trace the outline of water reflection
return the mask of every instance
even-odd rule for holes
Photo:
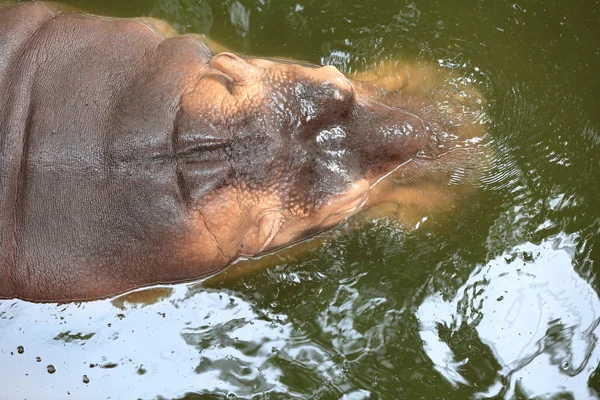
[[[154,398],[158,394],[169,398],[196,391],[226,393],[230,391],[242,396],[281,387],[279,367],[270,363],[271,357],[292,340],[291,327],[283,315],[266,314],[260,315],[253,311],[249,303],[226,291],[202,291],[191,294],[184,284],[174,287],[169,298],[160,298],[153,304],[119,302],[117,307],[106,301],[64,305],[48,304],[32,304],[20,301],[0,302],[0,376],[9,378],[0,380],[0,391],[28,398],[39,398],[40,391],[50,398],[59,397],[68,393],[75,398],[86,398],[94,393],[103,397],[121,398],[126,392],[128,397]],[[52,364],[56,370],[53,374],[46,373],[46,366]],[[18,354],[17,346],[24,346],[24,354]],[[88,383],[83,383],[83,375],[88,376]]]
[[[192,393],[239,396],[245,398],[266,393],[287,398],[339,398],[360,399],[393,393],[408,400],[424,393],[424,399],[444,391],[448,398],[510,398],[514,396],[552,398],[566,391],[578,399],[594,397],[587,382],[600,360],[600,352],[597,348],[599,299],[591,285],[576,272],[579,236],[558,233],[537,243],[522,242],[475,269],[461,286],[432,285],[430,280],[444,280],[444,267],[421,274],[423,282],[415,282],[417,270],[392,272],[399,260],[409,260],[404,269],[411,266],[409,243],[400,234],[391,240],[393,227],[380,224],[373,228],[391,242],[380,245],[383,252],[395,249],[385,258],[368,242],[358,247],[349,237],[323,247],[317,254],[333,261],[331,265],[282,267],[263,272],[268,279],[251,278],[236,289],[211,289],[197,285],[178,285],[142,291],[110,301],[63,305],[0,301],[0,392],[31,398],[59,398],[68,392],[74,398],[106,397],[121,398],[173,398]],[[363,263],[350,262],[358,248],[370,249]],[[377,232],[355,234],[365,240]],[[452,262],[459,264],[467,262],[459,254]],[[505,228],[502,217],[497,222],[497,231]]]
[[[153,17],[167,20],[176,29],[181,33],[198,33],[209,34],[214,24],[214,18],[211,6],[206,1],[180,0],[157,0],[149,14]]]
[[[505,398],[512,398],[517,393],[523,393],[528,398],[570,393],[577,399],[598,397],[586,387],[588,379],[600,361],[600,350],[596,346],[599,330],[600,303],[597,293],[574,269],[573,260],[576,250],[576,235],[559,234],[538,244],[528,243],[517,246],[474,271],[454,298],[446,299],[437,294],[430,295],[418,308],[417,315],[420,321],[420,335],[427,353],[438,372],[452,384],[482,385],[472,377],[467,377],[469,363],[475,362],[467,356],[459,358],[455,349],[460,346],[461,331],[475,330],[477,341],[489,348],[493,357],[490,362],[499,366],[495,379],[477,396],[485,398],[500,395]]]

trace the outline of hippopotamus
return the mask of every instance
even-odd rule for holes
[[[427,163],[439,166],[451,148],[466,146],[465,124],[447,120],[445,111],[425,96],[413,94],[402,79],[381,78],[377,71],[349,78],[334,67],[213,51],[203,35],[176,35],[166,24],[150,19],[118,19],[65,11],[49,3],[32,2],[0,6],[0,298],[18,298],[34,301],[74,301],[107,297],[149,285],[188,281],[217,273],[236,260],[272,252],[333,227],[373,201],[376,187],[383,202],[400,195],[399,188]],[[394,174],[394,181],[386,186],[382,182]]]

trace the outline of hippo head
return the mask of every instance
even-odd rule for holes
[[[230,53],[219,53],[213,57],[208,70],[181,99],[181,109],[175,136],[175,147],[181,161],[178,165],[178,179],[187,202],[199,216],[199,221],[210,231],[223,255],[231,259],[241,255],[254,255],[284,246],[331,227],[357,211],[367,200],[372,186],[399,166],[421,153],[441,144],[425,123],[417,116],[374,99],[374,90],[359,82],[352,82],[333,66],[315,67],[281,61],[253,58],[242,58]]]

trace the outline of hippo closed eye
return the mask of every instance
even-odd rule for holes
[[[227,52],[212,54],[203,38],[196,35],[176,36],[166,26],[138,19],[110,19],[75,13],[63,13],[39,2],[0,7],[0,297],[16,297],[39,301],[61,301],[104,297],[146,285],[194,279],[217,272],[242,256],[252,256],[275,250],[332,227],[365,206],[402,196],[403,183],[420,174],[419,163],[430,162],[444,170],[440,157],[464,139],[430,98],[412,93],[409,85],[393,89],[388,83],[366,76],[352,81],[332,66],[315,67],[280,60],[244,57]]]

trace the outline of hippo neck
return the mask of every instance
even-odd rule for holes
[[[25,47],[0,47],[0,60],[7,60],[0,74],[0,212],[0,295],[19,293],[24,297],[35,297],[35,287],[54,287],[66,298],[77,298],[96,289],[85,268],[94,267],[98,275],[112,277],[115,291],[126,290],[144,282],[180,280],[201,276],[223,267],[227,262],[212,245],[201,225],[194,225],[179,193],[174,166],[186,158],[174,151],[173,142],[181,95],[195,86],[197,77],[205,71],[209,56],[205,46],[196,37],[184,36],[164,40],[141,23],[131,20],[100,19],[81,15],[46,16],[33,32],[17,31],[26,36]],[[31,19],[30,6],[20,9],[25,14],[15,20]],[[146,271],[147,277],[139,277],[139,265],[154,268]],[[36,265],[38,277],[29,275],[28,265]],[[82,282],[76,288],[69,284],[69,280]],[[62,274],[49,273],[61,265]]]

